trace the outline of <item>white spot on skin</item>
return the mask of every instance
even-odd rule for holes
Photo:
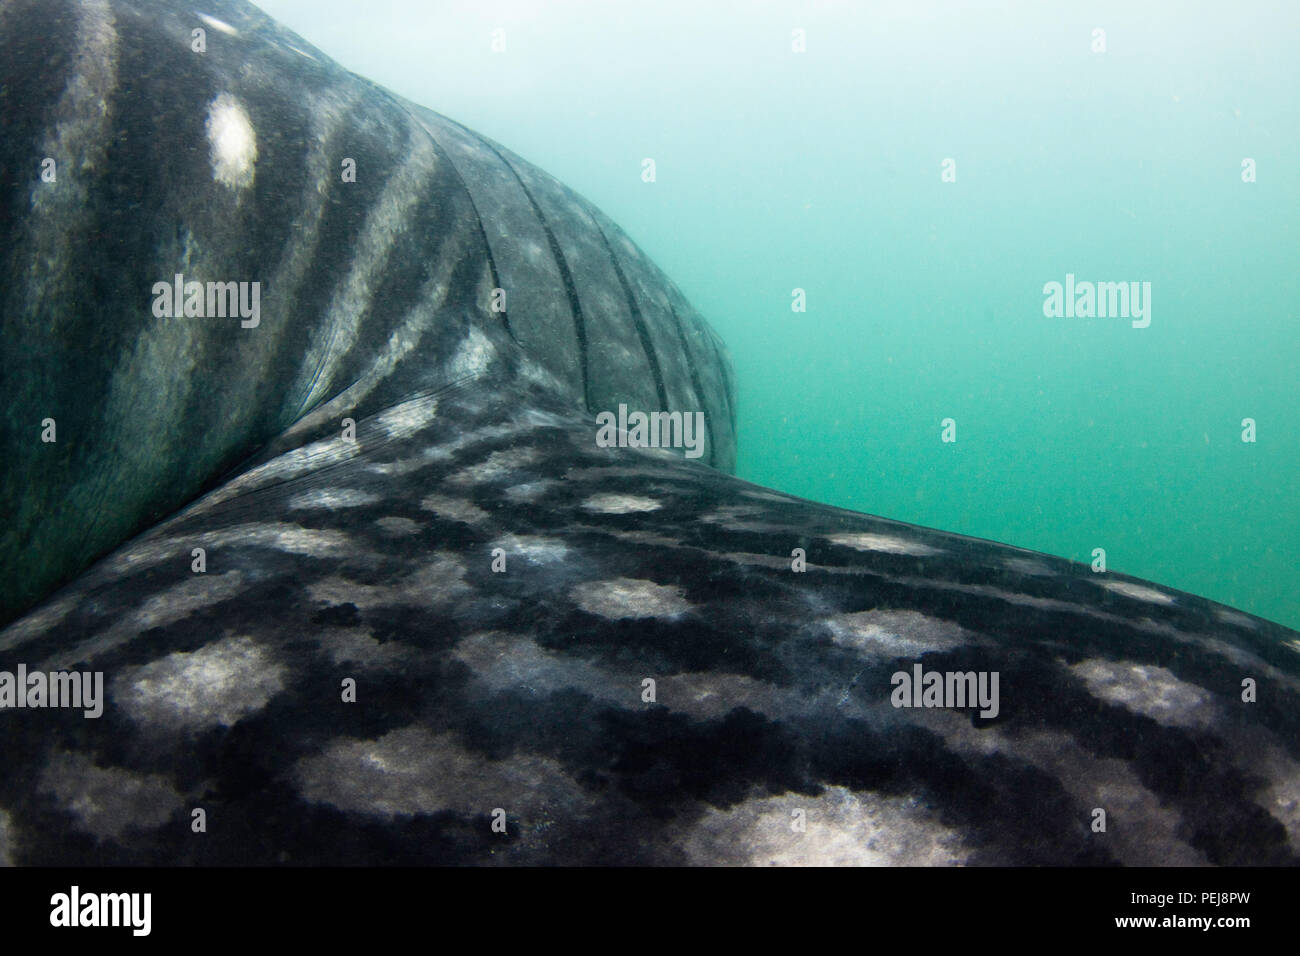
[[[229,24],[209,15],[202,13],[198,13],[199,18],[208,26],[225,34],[234,36],[238,36],[238,30]]]
[[[547,391],[564,391],[568,386],[555,375],[533,360],[525,360],[520,364],[519,375],[522,382],[540,386]],[[551,414],[535,410],[531,410],[523,414],[528,418],[539,419],[543,417],[554,418]],[[552,424],[569,424],[557,421]]]
[[[937,588],[1002,600],[1013,605],[1031,607],[1042,610],[1086,615],[1126,626],[1132,626],[1131,620],[1120,616],[1097,611],[1090,607],[1052,598],[1046,598],[1015,591],[983,585],[977,585],[943,580],[935,578],[899,577],[890,579],[897,583],[912,587]]]
[[[564,560],[568,554],[568,548],[563,542],[556,539],[539,536],[519,535],[506,535],[492,542],[490,548],[503,548],[508,556],[519,556],[534,564],[549,564]]]
[[[790,503],[799,503],[799,499],[788,495],[764,490],[760,491],[750,490],[741,490],[741,495],[746,498],[767,501],[789,504]]]
[[[137,668],[128,668],[115,680],[113,697],[135,722],[160,730],[198,731],[214,726],[233,726],[243,717],[261,710],[283,686],[284,669],[259,645],[249,637],[230,637],[192,652],[179,652]]]
[[[1099,581],[1101,587],[1109,591],[1138,600],[1154,603],[1169,605],[1176,603],[1172,597],[1152,588],[1139,585],[1134,583],[1114,580]]]
[[[388,462],[366,462],[361,466],[372,473],[390,477],[401,477],[428,468],[433,462],[450,458],[451,454],[441,448],[432,447],[423,449],[417,455]]]
[[[496,356],[496,351],[490,339],[477,329],[471,328],[461,343],[450,365],[450,377],[455,380],[479,376],[489,369]]]
[[[903,555],[922,556],[941,554],[942,550],[921,543],[890,535],[863,532],[861,533],[843,533],[830,536],[827,540],[833,543],[863,551],[872,551]]]
[[[725,716],[738,707],[778,719],[815,710],[814,703],[803,700],[796,694],[766,682],[743,675],[713,672],[687,672],[658,678],[657,703],[673,711],[685,713],[698,720],[711,720]],[[638,682],[632,678],[628,683],[636,687]]]
[[[245,189],[253,184],[258,153],[255,131],[245,109],[233,95],[224,92],[215,97],[209,107],[206,126],[214,179],[233,189]]]
[[[435,419],[438,407],[437,397],[427,396],[401,403],[388,409],[374,417],[374,425],[383,431],[388,439],[394,441],[408,438],[417,433]]]
[[[336,488],[334,489],[312,489],[294,496],[288,501],[289,510],[333,509],[359,507],[375,503],[380,497],[372,493],[353,489]]]
[[[55,753],[40,774],[38,786],[41,792],[49,793],[78,821],[80,828],[102,840],[119,838],[130,829],[147,830],[163,826],[182,805],[181,797],[165,777],[138,773],[122,768],[98,768],[83,754]]]
[[[506,497],[513,501],[519,501],[532,502],[545,493],[556,483],[551,480],[547,479],[541,481],[525,483],[507,488],[504,493]]]
[[[489,519],[488,513],[471,502],[440,495],[430,494],[421,500],[420,507],[436,514],[440,517],[469,524],[473,524],[485,522]]]
[[[1003,563],[1006,568],[1017,573],[1033,576],[1049,576],[1055,573],[1050,567],[1040,561],[1017,557],[1005,559]]]
[[[765,533],[786,530],[789,526],[783,521],[772,522],[771,516],[755,506],[723,506],[714,511],[700,516],[700,521],[717,524],[729,530],[745,532],[746,531]]]
[[[685,460],[680,451],[665,447],[655,447],[634,446],[627,448],[628,454],[656,460],[652,464],[664,464],[679,463]]]
[[[700,548],[685,545],[677,539],[645,530],[625,530],[609,526],[591,525],[577,525],[575,530],[597,534],[640,545],[648,545],[671,548],[677,550],[722,557],[726,556]],[[777,557],[774,562],[777,567],[789,569],[789,561]]]
[[[763,866],[928,866],[963,865],[970,853],[957,832],[947,828],[914,798],[882,797],[873,793],[856,793],[843,787],[832,787],[819,797],[795,794],[749,799],[724,811],[711,808],[683,837],[681,843],[691,863]],[[792,830],[793,811],[801,809],[805,814],[805,832]]]
[[[524,753],[495,761],[461,748],[451,733],[435,734],[420,726],[394,730],[375,740],[333,741],[321,755],[300,760],[293,771],[304,799],[375,817],[388,818],[449,811],[478,816],[497,806],[506,806],[511,816],[530,816],[553,811],[578,811],[588,802],[580,787],[552,760]]]
[[[1149,717],[1166,726],[1203,727],[1210,725],[1218,714],[1212,695],[1201,687],[1181,680],[1165,668],[1122,661],[1118,662],[1090,658],[1070,668],[1085,682],[1090,693],[1107,702]]]
[[[951,650],[976,642],[974,635],[953,623],[908,610],[875,610],[838,615],[824,620],[835,643],[855,649],[870,657],[889,659],[900,657],[918,657],[928,652]]]
[[[509,477],[519,470],[536,461],[542,456],[539,450],[530,446],[494,452],[483,461],[464,469],[449,477],[448,482],[454,484],[476,484],[500,480]]]
[[[618,514],[655,511],[662,507],[659,501],[649,498],[640,496],[621,494],[600,494],[591,497],[584,502],[581,507],[591,513],[606,514]]]
[[[280,550],[295,553],[319,556],[336,556],[345,552],[351,538],[344,533],[330,530],[310,529],[289,525],[276,525],[260,528],[256,526],[244,526],[248,534],[241,540],[247,543],[261,543],[259,532],[265,532],[267,544]]]
[[[581,608],[591,614],[611,619],[657,617],[674,617],[693,610],[693,605],[685,599],[677,586],[662,586],[647,580],[618,578],[613,580],[582,583],[571,589],[571,597]]]
[[[1253,630],[1257,630],[1257,625],[1255,620],[1248,616],[1239,612],[1225,608],[1215,608],[1214,613],[1217,618],[1222,622]]]
[[[522,424],[529,426],[542,427],[546,426],[560,428],[568,427],[572,424],[567,420],[551,412],[535,408],[529,408],[523,410],[519,415],[517,420]]]

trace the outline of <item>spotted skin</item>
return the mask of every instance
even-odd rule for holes
[[[427,405],[422,424],[392,438],[375,416],[358,424],[356,453],[329,467],[222,488],[116,552],[54,598],[55,612],[0,632],[0,660],[105,671],[109,701],[99,721],[52,710],[3,712],[6,772],[0,785],[8,854],[15,863],[809,863],[1041,864],[1294,863],[1300,843],[1300,669],[1292,632],[1187,595],[1049,557],[788,498],[666,454],[595,447],[595,426],[549,393],[482,380],[448,390]],[[962,710],[893,708],[890,675],[919,661],[928,669],[1000,672],[1000,714],[989,721]],[[189,544],[208,540],[206,574],[192,572]],[[1258,702],[1241,702],[1241,678],[1258,681]],[[208,833],[189,831],[193,808],[207,811]],[[1093,808],[1108,810],[1107,832],[1091,832]],[[343,679],[356,680],[356,703],[341,701]],[[792,571],[792,550],[806,550],[807,570]],[[491,830],[495,809],[505,810],[506,833]],[[655,702],[642,699],[645,678],[656,681]]]
[[[32,198],[32,183],[6,180],[12,284],[4,292],[5,341],[15,344],[6,426],[32,419],[49,402],[80,447],[53,461],[18,439],[5,446],[6,499],[20,502],[4,551],[7,609],[32,606],[0,631],[0,668],[102,670],[107,699],[100,719],[61,709],[0,709],[0,863],[23,864],[1295,864],[1300,848],[1300,634],[1189,595],[1023,550],[809,503],[732,478],[735,401],[724,350],[676,289],[598,212],[495,144],[349,75],[244,3],[213,2],[200,11],[217,55],[194,61],[184,45],[197,15],[188,6],[145,0],[4,0],[0,5],[0,64],[31,62],[4,88],[6,169],[30,168],[47,142],[85,159],[74,191]],[[150,276],[205,257],[236,279],[251,235],[277,280],[258,330],[159,328],[126,302]],[[708,412],[710,456],[695,462],[669,452],[597,447],[594,412],[620,399]],[[927,670],[998,673],[999,710],[894,707],[892,677],[918,664]],[[383,171],[354,195],[326,183],[343,148]],[[152,137],[180,136],[188,149],[149,155],[130,136],[151,96]],[[123,199],[122,164],[158,174],[144,210]],[[138,217],[123,246],[95,242],[113,214]],[[515,292],[504,316],[483,305],[498,282]],[[149,411],[127,425],[113,417],[114,401]],[[93,519],[102,501],[114,501],[126,517]],[[98,543],[79,552],[68,543],[82,529]],[[60,361],[80,373],[68,382],[48,374]],[[23,563],[37,543],[55,556]],[[46,47],[17,42],[47,31]]]

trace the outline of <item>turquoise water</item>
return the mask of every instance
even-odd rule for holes
[[[653,257],[730,345],[740,394],[740,476],[815,500],[1083,560],[1104,547],[1109,568],[1189,591],[1300,628],[1300,414],[1296,371],[1300,353],[1300,59],[1293,50],[1300,10],[1295,2],[1131,2],[963,4],[935,3],[592,3],[264,0],[262,7],[349,68],[498,140],[598,203]],[[1151,283],[1150,326],[1136,329],[1128,318],[1046,318],[1043,287],[1070,274],[1083,281]],[[793,289],[806,290],[807,312],[791,311]],[[941,421],[956,421],[956,442],[941,442]],[[806,53],[792,52],[793,29],[805,30]],[[1244,418],[1256,421],[1256,442],[1242,442]],[[643,159],[655,160],[655,182],[642,181]],[[505,52],[492,52],[494,29],[504,30]],[[1242,182],[1245,158],[1253,159],[1256,182]],[[955,161],[955,181],[942,181],[944,159]],[[1096,28],[1105,30],[1105,52],[1093,52]]]

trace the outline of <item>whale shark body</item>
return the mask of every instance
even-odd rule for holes
[[[621,230],[586,201],[498,144],[345,71],[307,43],[239,0],[2,0],[0,10],[4,369],[4,628],[0,645],[0,862],[15,864],[774,864],[1294,864],[1300,854],[1300,634],[1191,595],[1033,552],[803,501],[735,479],[736,411],[732,370],[722,340]],[[624,407],[703,423],[696,457],[641,441],[599,441],[598,417]]]

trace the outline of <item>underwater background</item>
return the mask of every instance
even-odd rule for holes
[[[1300,30],[1300,6],[1294,0],[944,3],[921,0],[878,2],[562,2],[558,0],[259,0],[263,9],[350,69],[497,140],[598,204],[673,278],[729,345],[738,382],[740,477],[817,501],[1089,562],[1104,547],[1107,568],[1189,591],[1300,629],[1300,324]],[[1045,283],[1150,282],[1150,326],[1136,329],[1128,318],[1045,317]],[[941,441],[945,418],[954,420],[956,441]],[[801,288],[806,311],[791,309]]]

